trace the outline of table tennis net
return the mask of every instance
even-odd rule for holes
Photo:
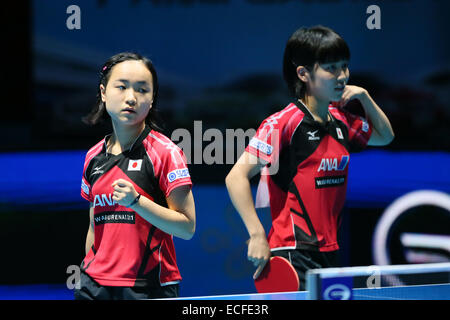
[[[416,299],[422,300],[433,299],[450,299],[450,263],[446,262],[444,263],[401,265],[356,267],[336,268],[318,269],[308,271],[306,283],[309,299],[328,300],[357,299],[402,299]]]

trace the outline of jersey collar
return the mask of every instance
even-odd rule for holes
[[[135,148],[141,144],[146,137],[147,137],[151,130],[150,125],[149,127],[146,123],[144,130],[142,132],[136,139],[133,143],[130,148],[122,152],[122,154],[125,153],[130,152]],[[110,138],[111,138],[112,134],[112,132],[104,137],[103,150],[104,153],[107,154],[107,143]]]
[[[329,120],[323,124],[316,121],[313,116],[312,114],[306,106],[305,104],[298,100],[295,100],[294,103],[304,114],[307,122],[308,122],[318,127],[322,127],[325,129],[329,127],[334,121],[334,119],[332,115],[328,109]]]

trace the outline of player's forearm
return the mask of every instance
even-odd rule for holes
[[[89,226],[86,238],[85,248],[86,256],[94,244],[95,239],[95,235],[94,230],[95,230],[94,217],[94,208],[92,203],[90,203],[89,216]]]
[[[132,209],[144,219],[161,230],[167,233],[186,240],[191,239],[195,231],[195,222],[193,219],[189,219],[188,216],[180,212],[164,207],[145,197],[141,196],[138,203],[132,206]]]
[[[394,132],[389,120],[385,114],[372,98],[366,90],[359,99],[365,111],[367,116],[372,123],[373,129],[377,134],[379,136],[378,143],[386,145],[390,143],[394,138]]]
[[[85,250],[86,256],[94,244],[94,239],[95,239],[94,235],[94,231],[93,231],[92,227],[89,227],[88,232],[86,237]]]
[[[250,237],[259,236],[265,236],[265,231],[257,215],[254,204],[251,189],[249,178],[240,175],[232,170],[228,175],[225,180],[227,188],[231,201],[241,217],[246,227]]]

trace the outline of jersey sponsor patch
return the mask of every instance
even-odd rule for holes
[[[369,125],[367,121],[365,121],[367,120],[361,117],[360,119],[362,120],[362,128],[361,130],[366,133],[369,131]]]
[[[170,172],[167,175],[168,180],[170,183],[182,178],[190,177],[189,172],[187,168],[183,168],[185,169],[177,169]]]
[[[261,152],[265,153],[267,155],[271,155],[273,151],[273,147],[270,145],[254,137],[250,140],[249,145],[258,150]]]
[[[344,185],[346,176],[342,175],[343,176],[335,176],[321,177],[315,178],[315,181],[316,189],[339,186]]]
[[[140,171],[141,169],[142,163],[142,159],[136,160],[135,160],[130,159],[128,165],[128,171]]]
[[[82,178],[82,182],[81,187],[84,193],[87,193],[85,194],[89,195],[89,188],[86,184]]]
[[[110,207],[118,205],[117,204],[117,202],[112,198],[112,194],[111,193],[109,194],[99,194],[95,195],[94,200],[93,206],[96,207],[98,206],[103,207],[110,206]]]
[[[97,213],[94,217],[94,221],[95,225],[100,225],[108,223],[118,223],[131,224],[135,224],[135,214],[134,212],[122,211],[117,211],[115,212],[105,212],[98,214]]]
[[[324,171],[344,171],[349,161],[349,157],[348,155],[344,155],[339,162],[337,158],[322,158],[320,165],[317,171],[317,172]]]

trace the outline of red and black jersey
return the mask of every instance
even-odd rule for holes
[[[131,209],[120,205],[112,199],[113,190],[112,183],[120,178],[131,182],[138,193],[152,200],[157,204],[167,207],[166,198],[174,188],[184,185],[192,185],[184,154],[170,139],[146,126],[144,130],[129,150],[117,155],[106,153],[107,136],[88,151],[85,161],[82,182],[81,194],[94,208],[94,226],[95,240],[93,246],[84,259],[82,266],[86,273],[101,285],[108,286],[149,286],[173,284],[179,282],[181,278],[177,265],[174,245],[172,236],[160,230],[142,218]]]
[[[338,250],[337,235],[340,214],[345,202],[347,185],[348,167],[350,157],[349,152],[360,150],[366,146],[372,131],[371,124],[362,117],[357,116],[333,105],[329,106],[330,121],[324,124],[315,121],[308,109],[300,102],[290,104],[285,108],[264,120],[245,150],[268,163],[262,171],[256,202],[256,207],[261,207],[260,202],[265,200],[271,206],[272,226],[268,236],[269,244],[272,251],[286,249],[304,249],[324,252]]]

